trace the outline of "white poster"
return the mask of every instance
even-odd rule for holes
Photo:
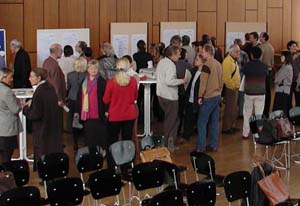
[[[146,42],[147,44],[147,38],[146,34],[132,34],[131,37],[131,56],[133,56],[133,54],[137,52],[137,42],[140,40],[142,40]]]
[[[50,33],[40,33],[39,37],[38,35],[37,52],[37,56],[38,62],[40,62],[41,63],[37,65],[41,67],[45,59],[49,57],[50,53],[50,51],[49,50],[51,45],[55,43],[59,43],[56,40],[55,33],[53,32],[54,33],[48,32]]]
[[[180,35],[180,31],[176,29],[166,29],[168,30],[164,30],[163,33],[163,42],[167,47],[170,43],[170,39],[175,35]]]
[[[112,43],[116,56],[119,58],[125,55],[128,55],[129,53],[129,35],[114,35],[113,34]]]
[[[71,32],[68,32],[62,33],[61,41],[61,45],[65,46],[68,45],[72,46],[74,52],[75,54],[75,46],[80,39],[77,33],[75,32],[69,31]]]
[[[228,51],[230,46],[234,44],[234,40],[237,39],[241,39],[243,43],[245,40],[245,32],[227,32],[226,37],[226,52]]]
[[[190,38],[190,44],[194,41],[196,40],[195,35],[195,31],[192,29],[181,29],[180,31],[180,35],[181,37],[185,35],[189,36]]]

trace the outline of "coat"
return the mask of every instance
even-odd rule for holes
[[[31,65],[30,58],[27,52],[21,47],[16,54],[14,62],[14,75],[13,80],[14,78],[13,85],[14,83],[14,88],[31,88],[31,85],[29,81],[29,78],[31,70]]]
[[[0,137],[4,137],[15,136],[19,133],[22,128],[20,123],[19,121],[18,114],[21,110],[21,107],[18,105],[16,97],[13,92],[9,87],[9,86],[3,83],[0,83]]]
[[[58,99],[58,101],[65,101],[66,95],[66,88],[65,77],[58,63],[54,58],[50,57],[49,57],[44,61],[43,66],[43,68],[47,70],[48,74],[47,80],[54,88],[56,92]]]
[[[32,132],[34,148],[34,157],[35,161],[39,159],[42,155],[58,152],[62,152],[62,116],[62,109],[58,105],[58,100],[53,86],[46,81],[46,82],[39,85],[33,95],[31,107],[25,106],[23,109],[23,113],[28,119],[32,121]]]

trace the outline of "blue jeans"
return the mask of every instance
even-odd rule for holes
[[[198,128],[197,148],[198,150],[205,151],[206,146],[207,126],[208,124],[209,128],[209,136],[210,134],[209,141],[210,139],[209,146],[215,149],[216,149],[218,145],[219,125],[219,119],[220,111],[219,106],[221,102],[221,96],[215,96],[217,97],[205,98],[203,100],[203,104],[199,107]]]

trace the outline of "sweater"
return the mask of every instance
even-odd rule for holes
[[[274,84],[275,82],[275,92],[283,92],[287,94],[290,94],[290,89],[292,84],[293,74],[293,69],[291,64],[283,64],[280,69],[276,72],[275,77]]]
[[[272,70],[272,66],[274,65],[274,49],[272,45],[270,43],[266,42],[259,45],[259,46],[261,49],[262,50],[262,54],[261,58],[262,62],[266,64],[267,65],[269,70]]]
[[[137,111],[136,102],[138,93],[137,86],[137,82],[135,78],[134,77],[130,77],[130,81],[128,85],[126,86],[121,86],[116,82],[114,78],[108,81],[103,98],[103,102],[110,105],[108,111],[109,115],[108,119],[110,122],[114,122],[123,121],[133,120],[137,118]]]
[[[233,59],[231,55],[227,55],[222,64],[223,70],[223,79],[224,83],[227,88],[232,90],[236,90],[239,88],[240,84],[240,78],[239,67],[237,61],[234,59]]]
[[[209,98],[222,95],[221,94],[222,88],[223,87],[222,72],[222,68],[221,64],[215,59],[213,58],[206,61],[201,71],[200,80],[201,83],[199,89],[199,93],[198,97],[201,98]]]
[[[245,83],[244,90],[245,94],[250,95],[264,95],[266,92],[265,85],[266,87],[266,78],[268,74],[268,69],[267,65],[263,63],[259,60],[255,60],[248,62],[244,67],[243,72],[245,76]]]
[[[176,66],[172,60],[167,57],[165,57],[158,63],[156,72],[157,74],[157,92],[156,90],[157,95],[165,99],[172,100],[178,100],[178,85],[180,85],[184,83],[184,79],[177,79],[176,68]]]

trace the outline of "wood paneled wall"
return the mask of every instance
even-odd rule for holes
[[[159,42],[159,22],[164,21],[197,21],[197,36],[199,39],[204,32],[217,37],[217,44],[222,47],[224,46],[225,31],[225,21],[267,22],[268,28],[271,38],[271,42],[277,51],[285,47],[286,43],[291,39],[300,41],[300,0],[0,0],[0,28],[7,29],[7,38],[8,42],[13,38],[17,38],[23,41],[24,47],[30,54],[34,66],[36,62],[36,29],[69,28],[77,28],[88,27],[91,31],[91,46],[96,56],[99,55],[99,44],[104,41],[109,41],[110,35],[110,22],[148,22],[148,43]],[[12,57],[8,55],[10,62]]]

